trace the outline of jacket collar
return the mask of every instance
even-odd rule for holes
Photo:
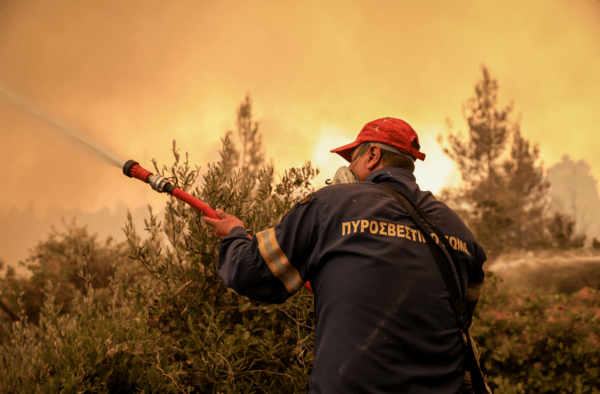
[[[379,183],[393,181],[391,182],[400,180],[401,182],[416,183],[416,179],[414,175],[411,171],[405,169],[392,167],[385,167],[377,170],[368,175],[365,181]]]
[[[377,170],[371,173],[365,180],[365,182],[381,183],[388,182],[399,190],[412,196],[420,190],[415,177],[411,171],[405,169],[392,167],[385,167]]]

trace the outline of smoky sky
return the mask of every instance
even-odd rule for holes
[[[0,2],[0,85],[125,159],[134,159],[147,166],[151,157],[170,165],[172,140],[191,155],[191,162],[202,166],[217,159],[221,136],[235,125],[235,110],[248,93],[254,102],[254,114],[263,132],[266,154],[280,171],[308,160],[321,167],[324,179],[345,163],[327,151],[353,140],[362,126],[370,120],[390,116],[404,119],[418,131],[427,158],[417,176],[423,187],[434,191],[458,181],[456,170],[437,145],[434,137],[446,131],[446,117],[451,119],[456,130],[466,130],[461,105],[471,96],[484,64],[498,81],[500,105],[514,104],[514,120],[520,118],[523,137],[539,144],[545,166],[558,162],[564,154],[590,162],[592,175],[600,179],[600,129],[600,2],[596,0],[553,0],[544,2],[500,1],[475,2],[341,1],[319,2],[106,1],[95,2],[32,0]],[[0,96],[0,168],[3,180],[0,209],[23,208],[32,203],[38,215],[53,207],[91,212],[123,202],[134,208],[149,202],[159,204],[165,199],[122,175],[118,169],[84,153],[49,126]]]

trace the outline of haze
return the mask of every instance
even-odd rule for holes
[[[539,145],[546,168],[566,155],[589,162],[592,176],[600,180],[600,9],[599,0],[497,1],[327,1],[282,2],[140,1],[5,1],[0,2],[0,85],[126,159],[134,159],[151,170],[150,159],[155,157],[160,164],[170,164],[172,140],[200,166],[217,159],[222,135],[235,127],[235,111],[248,92],[254,103],[254,115],[263,134],[267,158],[272,159],[277,171],[311,160],[322,172],[317,187],[345,162],[328,151],[353,140],[365,122],[389,115],[409,122],[419,134],[423,151],[428,155],[415,174],[422,188],[437,192],[443,187],[460,182],[453,164],[443,156],[435,136],[446,131],[445,118],[451,118],[457,130],[466,130],[461,104],[471,96],[484,63],[500,85],[500,105],[515,101],[514,119],[520,114],[523,137]],[[26,256],[26,248],[9,235],[24,234],[30,248],[47,230],[18,219],[27,206],[41,224],[50,212],[115,212],[125,204],[134,210],[149,202],[160,208],[166,199],[141,183],[123,176],[120,170],[84,153],[64,140],[56,130],[0,96],[0,208],[1,226],[0,257],[10,264]],[[113,236],[122,235],[121,227],[115,226]]]

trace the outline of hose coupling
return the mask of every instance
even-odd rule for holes
[[[149,175],[147,181],[154,190],[160,192],[160,193],[169,191],[167,185],[171,184],[162,176],[154,174],[150,174],[152,175]]]

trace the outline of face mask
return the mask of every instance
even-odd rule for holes
[[[328,179],[324,182],[328,185],[332,185],[344,183],[353,183],[358,181],[355,174],[346,166],[341,166],[336,172],[333,179],[334,180]]]
[[[341,166],[336,172],[334,176],[333,180],[329,179],[324,182],[328,185],[331,185],[343,183],[353,183],[358,181],[357,177],[352,170],[345,166]],[[365,153],[368,148],[371,144],[363,144],[359,149],[358,153],[355,156],[350,164],[356,160]]]

